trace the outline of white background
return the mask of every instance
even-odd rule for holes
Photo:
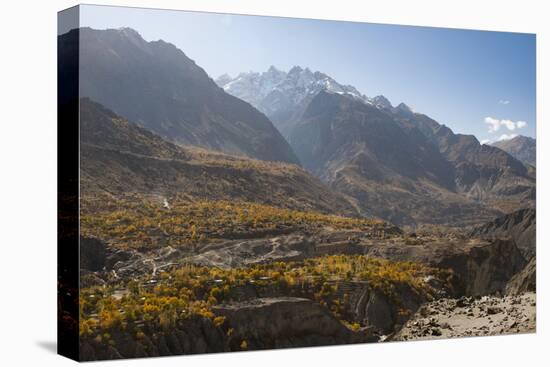
[[[56,322],[56,12],[78,2],[61,0],[22,1],[3,2],[0,23],[0,91],[0,173],[0,366],[24,365],[61,366],[74,363],[55,354]],[[537,51],[538,225],[537,237],[538,279],[537,335],[473,338],[454,340],[333,347],[133,360],[109,363],[116,366],[147,365],[165,366],[187,364],[205,366],[315,366],[351,364],[364,365],[377,364],[411,366],[484,366],[531,366],[547,364],[550,356],[549,283],[550,251],[545,250],[549,233],[548,196],[545,191],[550,183],[547,167],[550,147],[550,136],[545,122],[549,120],[550,26],[545,1],[518,0],[514,1],[370,0],[357,1],[337,0],[324,2],[319,0],[201,0],[170,1],[166,0],[128,1],[96,1],[100,4],[122,5],[282,16],[511,31],[537,33]],[[494,55],[496,60],[507,55]]]

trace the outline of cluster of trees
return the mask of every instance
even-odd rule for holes
[[[80,335],[92,336],[103,335],[115,329],[129,330],[137,336],[136,324],[143,323],[153,328],[168,329],[176,326],[178,322],[190,317],[200,317],[210,320],[216,327],[223,327],[225,319],[213,311],[213,305],[230,301],[234,298],[235,290],[243,286],[254,286],[258,295],[276,293],[283,295],[305,297],[316,301],[327,308],[354,331],[361,326],[345,319],[345,309],[348,303],[348,295],[339,291],[339,285],[347,281],[362,281],[390,297],[397,286],[405,284],[420,293],[429,296],[433,289],[423,280],[428,276],[434,276],[445,280],[450,272],[408,262],[395,262],[356,255],[333,255],[292,262],[277,262],[239,268],[225,269],[187,264],[162,274],[152,282],[152,276],[146,276],[137,281],[133,280],[125,284],[126,292],[122,297],[113,298],[113,289],[102,287],[83,288],[80,293]]]
[[[383,222],[365,219],[352,218],[321,214],[316,212],[297,211],[249,202],[208,201],[190,203],[182,198],[173,199],[168,210],[158,199],[149,199],[135,195],[127,197],[91,198],[83,198],[81,205],[81,230],[83,235],[99,237],[107,240],[112,244],[125,248],[149,249],[167,245],[176,246],[193,244],[221,238],[233,238],[241,236],[260,235],[277,231],[286,231],[290,229],[329,227],[336,229],[358,230],[375,233],[382,231],[387,226]]]

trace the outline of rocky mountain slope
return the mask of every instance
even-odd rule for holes
[[[536,140],[532,138],[520,135],[508,140],[504,140],[493,143],[492,145],[501,149],[507,152],[517,159],[529,165],[536,166]]]
[[[517,295],[522,294],[526,292],[536,292],[536,257],[532,257],[523,270],[515,274],[509,281],[507,285],[505,290],[506,294],[513,295]]]
[[[399,225],[415,225],[422,223],[464,225],[473,219],[483,222],[495,216],[498,212],[457,191],[455,180],[455,166],[441,154],[437,147],[417,129],[405,129],[393,115],[370,104],[342,95],[322,91],[311,100],[288,139],[305,167],[330,185],[334,189],[355,199],[357,205],[368,215],[374,215]]]
[[[117,195],[144,195],[162,202],[162,197],[168,200],[179,195],[187,202],[202,200],[240,200],[262,203],[291,209],[312,210],[328,213],[344,213],[355,216],[356,211],[341,195],[333,193],[320,181],[293,164],[269,162],[238,157],[197,149],[178,146],[124,119],[99,104],[85,98],[80,103],[81,173],[81,191],[84,196],[105,193]]]
[[[217,81],[226,91],[246,100],[260,109],[281,129],[304,166],[335,189],[354,199],[356,206],[369,215],[375,215],[399,225],[442,224],[461,226],[483,222],[503,212],[509,212],[524,206],[534,205],[535,183],[534,171],[500,149],[480,144],[475,137],[454,133],[447,127],[401,103],[395,107],[383,96],[368,98],[351,86],[344,86],[323,73],[295,67],[286,73],[273,68],[264,73],[244,73],[233,79],[225,77]],[[280,95],[289,97],[285,101]]]
[[[536,194],[534,171],[525,166],[521,162],[499,149],[486,145],[481,145],[473,135],[456,134],[449,128],[438,123],[426,115],[410,111],[406,112],[400,111],[394,117],[406,128],[420,130],[439,150],[444,157],[453,167],[453,178],[456,191],[470,198],[505,212],[525,206],[533,205]]]
[[[469,233],[470,236],[489,238],[509,238],[513,239],[525,258],[528,260],[535,256],[536,252],[536,209],[522,209],[500,217],[488,223],[473,228]]]
[[[213,150],[265,160],[298,163],[297,159],[289,146],[269,120],[261,113],[247,103],[226,93],[216,85],[203,69],[172,44],[162,41],[147,42],[135,31],[129,28],[101,30],[82,28],[80,32],[80,97],[89,97],[128,119],[174,142],[206,148]],[[74,31],[60,36],[62,44],[77,43],[78,33]]]
[[[268,116],[283,135],[288,136],[294,126],[294,117],[301,108],[313,97],[323,89],[334,93],[345,94],[361,100],[368,100],[352,86],[340,84],[326,74],[319,72],[313,72],[309,69],[296,66],[286,72],[279,70],[272,65],[266,72],[260,73],[254,72],[242,73],[234,78],[224,75],[216,79],[217,84],[227,92],[250,103]]]

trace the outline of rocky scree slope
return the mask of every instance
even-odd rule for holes
[[[519,295],[523,293],[530,292],[536,292],[536,259],[534,256],[527,264],[524,269],[519,272],[512,277],[507,284],[505,290],[506,294],[511,295]]]
[[[526,293],[521,295],[500,297],[483,296],[477,299],[466,297],[458,299],[442,299],[423,305],[413,317],[390,340],[399,341],[436,339],[471,336],[484,336],[536,332],[536,293]]]

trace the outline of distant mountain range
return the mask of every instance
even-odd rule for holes
[[[299,116],[295,115],[305,108],[312,98],[322,91],[348,96],[356,100],[384,109],[407,112],[412,112],[411,108],[403,103],[393,107],[387,98],[381,95],[370,98],[359,92],[354,86],[341,84],[329,76],[319,71],[312,72],[309,68],[303,68],[296,65],[287,72],[282,71],[272,66],[265,72],[252,72],[240,73],[237,77],[233,78],[226,74],[216,78],[216,83],[227,92],[250,103],[259,110],[267,115],[284,135],[289,134]]]
[[[216,82],[227,92],[244,99],[265,113],[288,140],[304,167],[328,183],[334,189],[351,197],[366,215],[374,215],[401,225],[406,224],[415,225],[421,223],[464,225],[493,217],[499,212],[506,212],[534,202],[535,184],[533,172],[516,159],[500,149],[481,144],[473,135],[456,134],[447,127],[401,103],[394,107],[385,96],[369,98],[352,86],[344,85],[321,72],[311,72],[308,68],[293,67],[287,74],[272,67],[265,73],[243,73],[232,79],[225,75]]]
[[[135,31],[129,28],[100,30],[80,28],[80,97],[89,97],[119,114],[172,141],[236,155],[242,155],[257,159],[299,163],[290,147],[268,118],[247,103],[222,91],[207,74],[181,51],[173,45],[163,41],[147,42]],[[78,32],[73,31],[61,36],[61,42],[78,42]]]
[[[507,152],[513,156],[517,159],[529,165],[536,166],[536,140],[532,138],[520,135],[508,140],[504,140],[493,143],[492,145],[497,147]]]
[[[482,223],[523,207],[535,206],[535,168],[524,164],[500,148],[480,144],[474,136],[455,134],[447,127],[401,103],[394,107],[385,96],[369,98],[352,86],[341,84],[326,74],[299,67],[284,72],[272,67],[264,73],[243,73],[235,78],[223,76],[214,81],[178,48],[163,41],[147,42],[135,31],[127,28],[104,30],[84,28],[80,30],[80,86],[82,101],[81,122],[84,163],[82,169],[84,186],[115,192],[160,192],[172,195],[184,192],[191,198],[238,199],[265,202],[272,205],[382,218],[399,225],[441,224],[459,226]],[[60,42],[77,43],[78,32],[72,31],[60,37]],[[301,164],[309,173],[296,166]]]
[[[283,135],[287,135],[292,129],[296,114],[318,93],[323,90],[340,94],[345,94],[367,102],[367,98],[352,86],[340,84],[330,77],[320,72],[313,72],[309,69],[295,66],[286,73],[272,66],[266,72],[260,73],[255,72],[241,73],[234,79],[225,74],[216,79],[216,83],[228,93],[246,101],[268,116]]]

